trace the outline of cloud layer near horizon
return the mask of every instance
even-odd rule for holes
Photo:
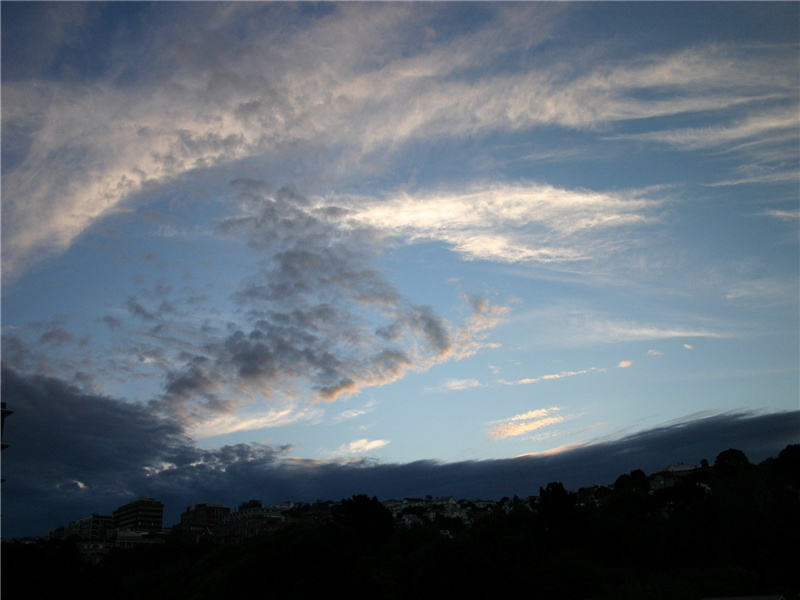
[[[146,407],[84,392],[57,379],[21,375],[3,368],[3,397],[14,410],[7,423],[4,441],[10,444],[3,461],[3,536],[42,535],[49,529],[94,512],[107,513],[138,495],[150,495],[166,502],[165,525],[175,523],[184,507],[199,502],[221,502],[233,507],[255,496],[268,505],[290,500],[338,499],[362,492],[384,499],[429,494],[473,498],[533,495],[550,481],[562,481],[568,488],[613,482],[618,475],[639,467],[650,474],[676,462],[699,463],[732,446],[743,450],[753,462],[775,455],[789,443],[797,443],[799,411],[759,415],[745,412],[716,415],[698,415],[679,422],[617,438],[582,443],[560,453],[512,459],[455,462],[419,461],[406,464],[381,464],[369,459],[338,461],[288,459],[289,447],[250,443],[224,446],[213,450],[198,449],[181,424],[169,416],[159,416]],[[507,423],[527,423],[558,410],[554,408],[512,418]],[[360,450],[384,444],[385,440],[354,442]]]

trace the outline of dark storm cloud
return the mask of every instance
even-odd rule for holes
[[[2,399],[14,413],[7,420],[3,442],[11,445],[3,454],[3,536],[41,535],[49,529],[94,512],[107,513],[140,494],[152,495],[165,503],[165,526],[175,524],[185,507],[200,502],[220,502],[233,507],[245,499],[260,498],[267,506],[288,500],[311,501],[320,498],[337,500],[361,492],[384,499],[428,495],[494,499],[516,495],[534,495],[550,481],[562,481],[567,488],[612,483],[618,475],[639,468],[650,474],[678,462],[697,465],[704,457],[712,464],[717,454],[729,448],[742,449],[753,463],[775,455],[788,444],[800,442],[800,415],[798,411],[757,415],[742,413],[710,416],[650,430],[616,440],[588,444],[553,455],[450,463],[421,461],[405,464],[381,464],[371,460],[343,463],[291,459],[286,456],[292,447],[257,444],[238,444],[211,450],[197,448],[178,422],[144,406],[84,392],[60,380],[38,376],[24,376],[5,366],[2,372]]]
[[[10,444],[3,457],[3,477],[7,480],[3,488],[3,535],[42,534],[49,528],[92,512],[109,512],[132,496],[146,494],[168,497],[192,497],[208,487],[224,490],[226,470],[244,460],[265,468],[287,449],[255,445],[226,446],[213,450],[203,450],[196,447],[179,422],[143,404],[126,402],[96,394],[87,393],[59,379],[19,374],[4,364],[2,371],[2,399],[13,412],[4,429],[4,443]]]

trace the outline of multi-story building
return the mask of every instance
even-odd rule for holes
[[[118,530],[151,531],[162,529],[163,513],[164,505],[160,501],[144,496],[142,496],[136,500],[120,507],[113,512],[113,527]]]
[[[97,514],[92,514],[76,521],[70,523],[67,527],[67,536],[72,535],[76,535],[83,540],[104,540],[108,538],[109,534],[113,532],[113,518],[110,516],[105,516]]]
[[[185,512],[181,514],[181,524],[218,524],[222,523],[224,516],[230,514],[230,508],[219,504],[214,504],[202,503],[187,508]]]

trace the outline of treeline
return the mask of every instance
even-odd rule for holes
[[[531,598],[603,599],[678,599],[769,594],[797,598],[800,591],[797,542],[800,538],[800,445],[792,445],[758,465],[752,465],[739,449],[722,452],[713,464],[689,472],[661,489],[651,489],[653,480],[640,471],[620,475],[613,486],[569,491],[555,481],[540,489],[539,497],[506,499],[467,527],[454,519],[402,528],[378,499],[359,494],[336,505],[331,519],[321,524],[300,523],[226,547],[209,541],[197,545],[175,542],[139,549],[115,550],[96,567],[82,562],[73,541],[53,541],[30,545],[5,543],[2,550],[2,591],[4,600],[78,595],[84,598],[256,599],[355,596],[373,598],[479,598],[518,594]]]

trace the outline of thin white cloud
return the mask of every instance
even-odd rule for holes
[[[426,388],[426,391],[459,391],[473,388],[482,387],[482,385],[477,379],[450,379],[440,386],[430,388]]]
[[[338,449],[331,451],[321,450],[322,454],[332,458],[341,457],[347,457],[356,454],[361,454],[373,451],[381,448],[389,444],[390,440],[369,440],[365,438],[342,444]]]
[[[775,306],[783,304],[796,304],[799,290],[797,280],[789,281],[767,278],[742,282],[731,287],[726,295],[726,299],[736,304],[763,306]]]
[[[561,408],[556,406],[545,409],[537,409],[502,420],[488,423],[491,426],[488,431],[489,436],[495,439],[502,439],[519,436],[545,427],[563,422],[566,417],[552,414],[560,412]]]
[[[517,315],[514,319],[535,322],[541,340],[552,346],[582,346],[611,343],[643,341],[682,338],[702,338],[721,339],[733,337],[737,335],[719,325],[710,327],[706,326],[650,323],[610,318],[596,311],[586,310],[570,310],[556,307]]]
[[[369,409],[353,409],[341,412],[333,417],[333,422],[337,423],[354,419],[369,413]]]
[[[800,125],[800,116],[794,108],[777,112],[761,113],[747,117],[729,126],[717,126],[660,131],[637,134],[619,135],[615,139],[629,139],[658,142],[689,150],[722,147],[730,148],[733,143],[754,138],[764,138],[768,140],[784,142],[797,138],[797,130]],[[774,139],[776,133],[778,138]]]
[[[633,362],[629,360],[624,360],[620,362],[619,361],[618,367],[621,368],[628,368],[632,366]]]
[[[788,210],[773,209],[775,210],[770,210],[763,213],[765,217],[766,216],[776,218],[782,220],[788,221],[795,220],[800,220],[800,209]]]
[[[800,179],[800,173],[795,169],[790,169],[783,172],[771,173],[766,173],[734,179],[730,179],[704,184],[709,187],[731,186],[747,184],[788,184],[792,183],[796,184]]]
[[[537,383],[544,381],[548,381],[566,378],[589,373],[602,371],[602,369],[592,367],[590,368],[577,371],[563,371],[559,373],[549,374],[544,375],[533,378],[524,378],[519,380],[513,381],[502,380],[498,382],[504,385],[527,385]]]

